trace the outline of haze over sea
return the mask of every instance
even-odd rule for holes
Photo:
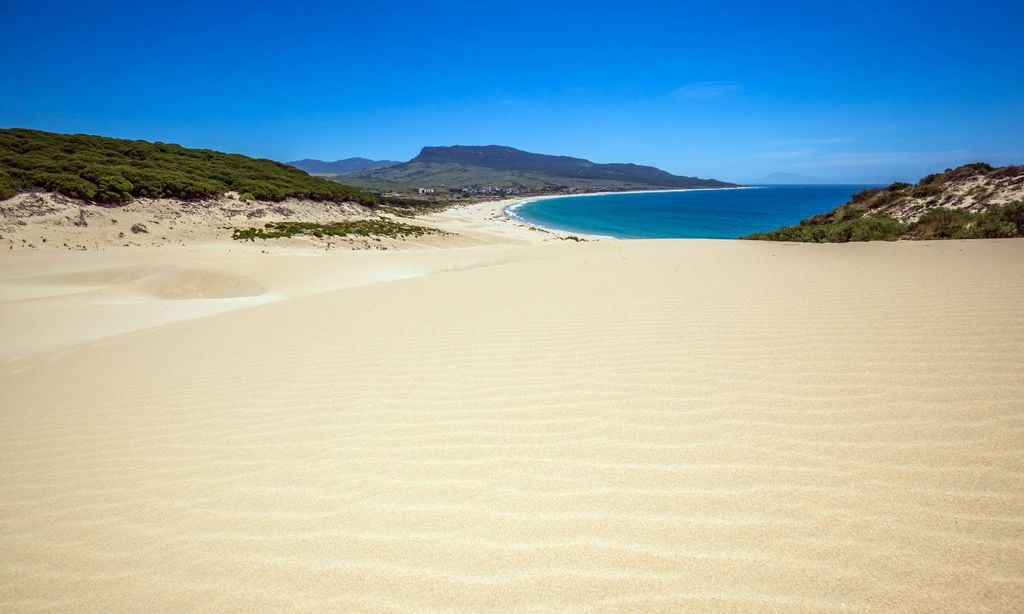
[[[625,238],[694,238],[731,239],[755,232],[772,230],[780,226],[794,224],[809,216],[827,211],[849,200],[852,195],[872,185],[793,185],[757,186],[734,189],[684,190],[571,196],[528,201],[509,212],[529,223],[561,230]]]

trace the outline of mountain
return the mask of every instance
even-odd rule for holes
[[[748,235],[745,239],[811,242],[837,242],[908,239],[956,239],[1024,237],[1024,166],[993,167],[985,163],[973,163],[928,176],[915,185],[907,183],[895,183],[885,188],[865,190],[853,196],[850,201],[828,212],[805,219],[797,225],[784,227],[770,232]]]
[[[707,188],[734,187],[730,182],[674,175],[654,167],[631,164],[601,164],[578,158],[530,153],[507,146],[477,146],[424,147],[418,155],[407,163],[346,175],[343,179],[355,185],[388,189],[398,189],[414,187],[439,188],[477,192],[497,191],[588,190],[609,190],[671,188]]]
[[[364,171],[393,166],[401,163],[397,161],[383,160],[375,160],[359,157],[354,157],[333,161],[333,162],[314,159],[306,159],[288,162],[286,164],[300,169],[308,173],[316,175],[337,175]]]
[[[0,199],[10,198],[20,192],[43,190],[97,203],[119,204],[140,197],[194,200],[216,197],[233,190],[247,200],[279,201],[289,197],[320,201],[351,202],[372,205],[378,202],[378,197],[347,185],[311,176],[296,168],[274,161],[201,149],[190,149],[178,145],[77,134],[63,134],[24,129],[0,129]]]

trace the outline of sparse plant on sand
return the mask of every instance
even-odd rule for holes
[[[305,222],[267,222],[262,229],[251,227],[247,229],[235,229],[231,237],[236,240],[245,240],[285,238],[303,235],[319,238],[330,236],[340,237],[351,236],[359,236],[363,237],[380,236],[395,238],[416,237],[431,234],[440,234],[441,231],[423,226],[408,224],[386,219],[367,219],[335,222],[324,224]]]

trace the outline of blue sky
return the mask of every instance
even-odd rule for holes
[[[1024,163],[1024,3],[998,0],[984,3],[875,1],[827,2],[490,2],[421,1],[405,2],[63,2],[4,0],[0,60],[0,125],[166,141],[276,159],[366,157],[408,160],[424,145],[503,144],[539,152],[651,164],[677,173],[746,181],[779,171],[838,181],[867,182],[907,181],[962,162]]]

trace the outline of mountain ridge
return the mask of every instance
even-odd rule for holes
[[[733,183],[718,180],[676,175],[655,167],[628,163],[597,163],[581,158],[533,153],[506,146],[494,145],[476,146],[424,146],[418,155],[409,161],[393,166],[343,175],[345,181],[365,187],[411,186],[471,191],[502,190],[581,190],[647,188],[713,188],[736,187]]]

